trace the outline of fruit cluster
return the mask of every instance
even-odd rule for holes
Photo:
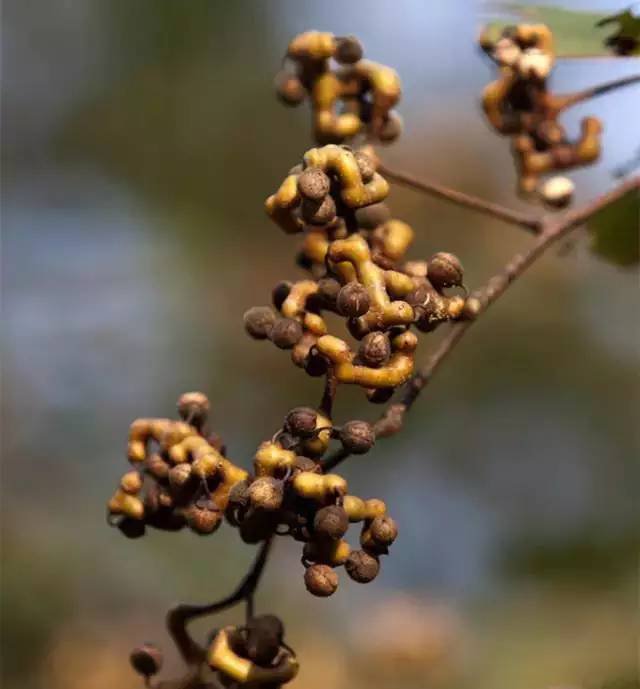
[[[238,467],[225,457],[225,447],[216,433],[206,434],[204,429],[209,409],[209,401],[203,393],[193,392],[183,394],[178,401],[180,420],[143,418],[135,420],[130,426],[127,455],[133,468],[122,476],[118,487],[108,503],[108,513],[113,522],[127,536],[133,538],[144,535],[146,526],[169,531],[177,531],[188,525],[195,533],[205,535],[214,532],[220,525],[233,486],[247,477],[247,472]]]
[[[310,31],[296,36],[290,43],[287,50],[285,67],[276,78],[277,93],[283,102],[289,105],[297,105],[308,97],[312,107],[314,136],[318,144],[342,143],[360,133],[365,133],[370,139],[386,143],[397,138],[401,131],[401,119],[392,109],[400,98],[401,86],[397,73],[389,67],[362,59],[363,50],[359,41],[353,37],[337,37],[330,33]]]
[[[482,100],[484,111],[491,125],[500,133],[511,137],[513,154],[518,172],[519,191],[526,196],[538,192],[544,201],[551,206],[562,207],[571,202],[574,185],[567,177],[554,177],[539,185],[540,177],[561,170],[568,170],[597,161],[600,154],[602,125],[596,117],[584,117],[581,123],[581,134],[576,140],[570,141],[564,128],[558,121],[559,114],[572,103],[571,96],[557,96],[548,90],[547,81],[555,61],[552,32],[544,25],[519,25],[505,28],[498,39],[493,41],[485,31],[480,38],[480,45],[497,66],[499,78],[484,89]]]
[[[465,317],[465,299],[459,295],[446,295],[447,288],[462,286],[463,270],[459,260],[450,253],[437,253],[428,261],[405,261],[405,253],[415,236],[412,228],[401,220],[392,219],[384,201],[388,193],[388,184],[377,171],[375,157],[364,151],[353,151],[347,147],[330,144],[306,151],[302,164],[291,170],[278,190],[266,200],[266,212],[285,232],[303,234],[299,264],[311,273],[311,278],[277,284],[272,295],[273,307],[254,307],[245,313],[244,321],[248,334],[257,339],[269,339],[279,348],[290,349],[293,362],[312,376],[331,375],[340,383],[360,385],[372,401],[384,401],[412,375],[418,339],[411,327],[427,333],[443,322]],[[346,340],[329,333],[323,311],[344,316],[349,333],[360,343],[354,350]]]
[[[284,640],[284,625],[278,617],[268,614],[251,617],[242,627],[231,626],[213,630],[205,656],[207,672],[213,675],[210,683],[202,668],[198,676],[189,678],[189,681],[163,682],[158,685],[151,685],[151,679],[162,669],[163,655],[159,648],[151,644],[145,644],[134,649],[130,655],[130,662],[135,671],[144,677],[148,686],[163,687],[193,687],[199,689],[214,689],[222,685],[228,689],[236,689],[243,686],[249,686],[255,689],[274,689],[291,680],[298,674],[298,663],[294,653]]]
[[[248,543],[257,543],[277,534],[290,536],[297,541],[304,543],[302,561],[306,568],[305,585],[312,594],[325,597],[335,592],[339,582],[333,568],[343,566],[353,580],[364,584],[374,579],[379,570],[379,556],[387,553],[398,532],[395,523],[388,515],[385,504],[379,499],[364,500],[348,493],[346,480],[338,474],[323,473],[319,458],[326,452],[331,438],[338,439],[346,451],[363,455],[373,447],[375,440],[373,429],[367,422],[352,420],[337,429],[322,413],[307,407],[298,407],[288,412],[282,428],[273,439],[262,443],[254,458],[253,475],[237,484],[231,491],[227,512],[228,521],[239,528],[241,538]],[[362,523],[360,550],[352,550],[344,538],[351,523]]]

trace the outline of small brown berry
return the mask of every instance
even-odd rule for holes
[[[329,192],[330,188],[330,179],[321,168],[308,167],[299,176],[297,182],[298,190],[303,197],[309,200],[318,202],[323,200]]]
[[[321,226],[326,225],[333,221],[336,217],[337,212],[335,202],[330,195],[326,195],[322,200],[318,201],[304,199],[301,205],[301,213],[305,222],[312,225]]]
[[[146,677],[150,677],[158,673],[162,666],[163,662],[163,655],[159,648],[151,644],[145,644],[134,649],[130,655],[130,663],[136,672]]]
[[[428,264],[428,271],[427,275],[429,280],[435,289],[440,290],[449,287],[462,285],[463,277],[463,268],[461,263],[457,257],[450,253],[440,252],[432,256]]]
[[[243,508],[248,506],[249,502],[249,495],[248,491],[249,485],[248,481],[244,480],[234,484],[229,493],[229,505],[238,508]]]
[[[336,590],[338,586],[338,575],[332,568],[327,565],[319,564],[314,564],[307,568],[304,575],[304,579],[307,590],[313,595],[321,597],[327,597],[333,594]]]
[[[283,482],[272,477],[268,476],[255,479],[249,486],[247,491],[250,502],[255,508],[259,508],[268,511],[274,511],[281,507],[283,500]]]
[[[211,508],[211,504],[204,506],[197,504],[193,504],[184,510],[184,516],[190,528],[196,533],[202,535],[207,535],[215,532],[221,523],[222,515],[220,511]]]
[[[349,526],[349,520],[346,512],[342,507],[335,505],[329,505],[318,510],[314,517],[314,532],[320,537],[335,541],[341,539],[347,531]]]
[[[385,546],[391,545],[396,540],[398,533],[397,523],[390,517],[386,515],[377,517],[373,520],[369,528],[372,538],[379,544]]]
[[[243,319],[245,328],[249,335],[256,339],[266,339],[271,331],[276,321],[276,315],[270,307],[264,306],[254,306],[245,312]]]
[[[262,541],[271,536],[275,528],[276,524],[271,513],[260,510],[250,510],[240,524],[239,531],[241,539],[248,544],[254,544]]]
[[[312,436],[316,429],[317,421],[317,413],[314,409],[307,407],[297,407],[288,412],[284,422],[284,428],[293,435],[297,437],[302,437],[306,438]]]
[[[337,39],[337,45],[334,57],[336,61],[342,64],[353,64],[362,59],[363,53],[363,47],[359,40],[354,36],[345,36]]]
[[[276,321],[271,330],[269,337],[276,346],[282,349],[290,349],[299,341],[303,334],[302,327],[298,321],[290,318],[281,318]]]
[[[540,190],[540,194],[545,204],[550,207],[556,209],[566,207],[571,201],[575,190],[575,186],[569,178],[561,176],[557,176],[546,181],[542,186]]]
[[[367,583],[375,579],[379,572],[380,566],[378,558],[362,550],[353,550],[350,554],[344,566],[349,577],[353,580],[359,583]]]
[[[361,342],[359,347],[358,354],[359,359],[367,366],[374,367],[379,367],[386,363],[390,356],[391,352],[389,337],[383,332],[372,332],[365,336]]]
[[[297,456],[295,460],[295,468],[296,472],[309,472],[320,473],[320,466],[317,462],[312,459],[308,457],[302,456]]]
[[[344,448],[352,454],[363,454],[369,451],[373,446],[375,442],[375,436],[373,428],[368,422],[356,420],[346,422],[339,432],[339,438]]]
[[[273,615],[261,615],[252,618],[246,625],[246,654],[248,658],[257,664],[264,667],[268,667],[275,658],[280,650],[284,635],[284,627],[280,619]]]
[[[384,203],[381,202],[357,209],[355,215],[358,226],[363,229],[374,229],[391,218],[391,213],[388,206]]]
[[[374,161],[368,155],[358,150],[354,155],[361,175],[362,180],[365,184],[372,180],[376,171]]]
[[[341,287],[340,283],[335,278],[323,278],[318,281],[318,291],[327,305],[334,307],[336,303],[337,297]]]
[[[169,484],[173,492],[179,492],[192,480],[192,468],[190,464],[186,463],[182,463],[172,467],[168,474]]]
[[[309,353],[305,362],[304,368],[307,374],[313,377],[318,377],[326,374],[328,367],[327,360],[314,348],[312,348]]]
[[[272,292],[272,300],[273,304],[276,309],[280,310],[284,302],[289,295],[292,286],[291,282],[287,281],[280,281],[274,288]]]
[[[282,102],[287,105],[294,106],[302,102],[306,96],[306,91],[303,85],[297,77],[283,72],[277,76],[275,85],[277,94]]]
[[[210,408],[210,403],[208,398],[203,392],[189,392],[181,395],[177,403],[178,413],[183,420],[193,425],[197,428],[201,428],[206,421]]]
[[[337,310],[344,316],[353,318],[364,315],[369,310],[370,304],[370,300],[368,292],[364,286],[357,282],[350,282],[342,287],[337,297]]]

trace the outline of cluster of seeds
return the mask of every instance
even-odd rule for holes
[[[372,426],[364,421],[353,420],[335,428],[326,416],[312,408],[298,407],[288,413],[281,429],[274,438],[261,444],[254,458],[253,474],[232,488],[227,509],[227,518],[231,524],[238,527],[241,538],[248,543],[258,543],[276,534],[289,536],[303,544],[302,561],[306,569],[304,578],[307,589],[316,596],[329,596],[337,590],[338,580],[334,568],[344,566],[349,576],[358,583],[366,583],[374,579],[379,570],[379,557],[387,553],[398,532],[395,523],[388,515],[385,503],[376,499],[364,500],[348,493],[347,481],[338,474],[323,472],[319,459],[326,451],[332,438],[338,440],[346,451],[355,454],[365,454],[374,446],[375,438]],[[353,550],[344,538],[351,523],[361,523],[360,549]]]
[[[274,689],[291,680],[297,675],[299,666],[294,653],[284,640],[284,625],[278,617],[266,614],[253,617],[242,627],[230,626],[213,630],[209,636],[210,640],[206,654],[206,668],[202,668],[198,677],[189,678],[191,683],[186,684],[180,680],[170,686],[187,686],[199,689],[214,689],[222,685],[228,689],[236,689],[242,686],[250,686],[256,689]],[[163,655],[159,648],[151,644],[145,644],[134,649],[130,656],[130,662],[135,671],[144,677],[148,686],[152,686],[151,679],[162,669]],[[211,683],[204,675],[206,671],[211,674]],[[162,683],[156,686],[166,686]]]
[[[458,294],[448,295],[446,290],[462,286],[463,270],[460,261],[452,254],[440,252],[427,261],[406,261],[405,254],[414,237],[412,227],[392,217],[384,201],[388,193],[388,184],[376,170],[376,157],[363,150],[354,152],[348,147],[331,144],[306,151],[302,164],[291,170],[275,194],[266,199],[266,209],[271,218],[288,233],[299,233],[303,236],[299,263],[311,276],[295,282],[281,282],[273,289],[272,306],[254,307],[244,314],[245,327],[253,338],[271,340],[277,347],[291,350],[292,361],[312,376],[331,375],[340,383],[360,385],[372,401],[383,402],[412,375],[418,338],[411,328],[428,333],[441,323],[466,316],[465,299]],[[323,312],[330,312],[345,318],[348,331],[358,344],[353,348],[346,340],[329,333]]]
[[[177,531],[188,525],[195,533],[205,535],[214,532],[220,525],[233,486],[247,477],[247,472],[238,467],[225,457],[225,448],[219,436],[204,430],[209,410],[209,401],[203,393],[184,393],[177,402],[180,420],[140,418],[130,425],[127,455],[133,468],[122,476],[118,488],[107,504],[111,521],[127,536],[133,538],[144,535],[147,526],[169,531]]]
[[[584,117],[581,123],[581,134],[576,140],[570,141],[563,126],[558,121],[559,114],[572,103],[571,96],[559,96],[548,91],[547,82],[555,61],[552,32],[544,25],[532,25],[520,24],[503,30],[498,40],[491,40],[485,32],[480,39],[481,47],[495,63],[499,74],[498,79],[485,87],[482,100],[485,113],[491,125],[500,133],[511,137],[513,154],[518,172],[520,192],[528,196],[536,191],[547,204],[557,207],[566,206],[572,199],[574,185],[567,177],[553,177],[540,185],[540,177],[561,170],[567,170],[597,161],[601,150],[601,123],[596,117]]]
[[[387,142],[394,140],[400,134],[402,125],[399,117],[392,109],[400,98],[401,88],[399,77],[394,70],[386,66],[362,59],[363,51],[361,44],[355,37],[337,37],[330,33],[311,31],[296,36],[289,44],[285,60],[286,66],[276,79],[277,93],[283,102],[289,105],[297,105],[308,98],[312,107],[314,137],[319,144],[340,143],[361,133],[373,140]]]

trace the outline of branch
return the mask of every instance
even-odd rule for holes
[[[454,349],[477,318],[507,290],[509,286],[543,255],[549,247],[563,238],[578,226],[609,205],[613,203],[633,189],[640,189],[640,176],[631,179],[579,209],[568,212],[561,218],[544,220],[540,234],[526,252],[517,254],[510,260],[502,271],[488,281],[485,287],[473,294],[470,299],[475,299],[476,315],[474,320],[464,321],[455,324],[428,361],[407,383],[400,403],[392,404],[378,421],[375,426],[377,436],[386,437],[395,434],[401,429],[404,417],[426,385],[443,362]]]
[[[204,649],[191,637],[186,628],[187,624],[196,618],[217,613],[229,608],[242,601],[247,601],[248,617],[253,616],[253,597],[268,557],[272,541],[270,537],[263,542],[257,555],[249,571],[235,591],[228,596],[219,601],[203,605],[194,605],[182,604],[175,607],[168,612],[166,620],[167,628],[183,659],[190,665],[197,664],[203,660],[205,653]]]
[[[436,183],[424,181],[404,172],[395,171],[380,163],[378,170],[383,176],[394,182],[424,193],[447,200],[452,203],[472,209],[508,223],[520,226],[536,234],[540,232],[541,220],[526,213],[513,210],[498,204],[481,199]]]
[[[484,287],[472,294],[468,301],[474,310],[474,319],[459,322],[453,325],[448,334],[422,368],[417,371],[405,385],[400,401],[390,405],[375,424],[374,429],[378,438],[393,436],[402,429],[404,417],[445,359],[449,356],[471,326],[509,287],[518,278],[532,265],[554,244],[568,235],[571,231],[594,215],[620,198],[633,189],[640,190],[640,176],[636,176],[577,210],[568,212],[559,218],[550,218],[543,221],[538,235],[529,249],[525,252],[516,254],[506,265],[502,271],[490,279]],[[324,471],[330,470],[350,456],[344,449],[340,449],[326,459],[323,465]]]
[[[640,83],[640,74],[625,77],[608,82],[592,87],[583,90],[566,96],[561,98],[562,103],[559,110],[563,110],[576,104],[610,92],[633,84]]]

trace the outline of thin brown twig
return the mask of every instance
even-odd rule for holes
[[[393,403],[387,408],[374,427],[377,437],[387,437],[395,434],[401,430],[405,416],[441,364],[451,353],[477,318],[506,291],[510,285],[532,265],[554,244],[566,236],[579,225],[632,190],[640,190],[640,176],[636,176],[574,211],[569,211],[559,218],[549,218],[543,221],[541,231],[527,251],[514,255],[502,271],[490,279],[484,287],[474,293],[470,298],[476,300],[476,311],[474,320],[461,321],[453,325],[447,335],[423,367],[417,371],[405,385],[402,397],[399,402]],[[325,460],[323,469],[333,468],[350,455],[341,449]]]
[[[381,163],[378,168],[379,172],[388,179],[402,185],[477,211],[508,223],[520,226],[535,234],[539,233],[542,220],[527,213],[513,210],[503,206],[450,188],[433,182],[423,180],[404,172],[394,170]]]
[[[591,87],[563,97],[563,102],[561,108],[563,110],[577,104],[605,94],[640,82],[640,74],[636,74],[614,80]]]
[[[331,419],[335,397],[337,392],[337,380],[332,367],[327,370],[325,381],[325,385],[322,398],[319,409],[327,418]]]

